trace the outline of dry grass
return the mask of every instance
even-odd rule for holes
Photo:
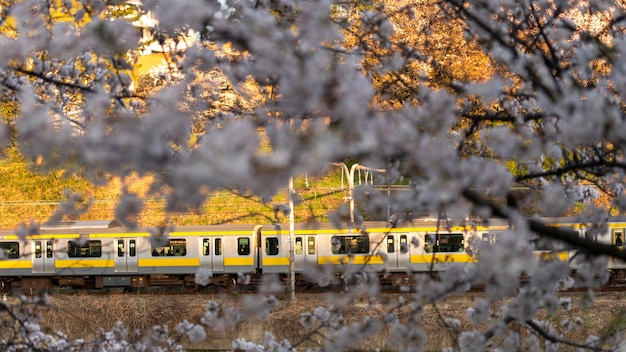
[[[70,339],[88,338],[101,328],[110,329],[120,320],[132,331],[144,331],[155,325],[167,324],[172,332],[176,324],[185,319],[192,322],[198,322],[209,300],[215,300],[225,305],[241,305],[240,299],[250,296],[227,296],[187,295],[169,296],[128,294],[108,297],[83,295],[76,296],[54,295],[50,307],[40,309],[43,327],[51,332],[60,331],[67,333]],[[279,339],[285,338],[294,343],[310,333],[300,325],[300,315],[304,312],[312,312],[316,306],[329,306],[322,295],[299,295],[294,305],[286,299],[280,300],[277,308],[266,318],[245,321],[226,331],[214,331],[209,328],[206,341],[200,345],[192,345],[184,338],[180,342],[185,348],[204,349],[229,349],[233,340],[241,337],[261,344],[265,332],[269,331]],[[417,321],[428,337],[426,343],[426,350],[437,351],[452,344],[458,337],[458,333],[444,327],[440,317],[453,317],[460,320],[462,329],[468,329],[472,327],[466,316],[466,310],[476,298],[475,294],[448,298],[436,306],[429,306],[419,318],[407,310],[397,312],[404,322]],[[572,311],[564,314],[582,318],[583,325],[564,335],[565,338],[580,342],[581,338],[590,334],[600,335],[615,318],[626,311],[626,303],[619,292],[600,296],[590,309],[584,309],[575,301]],[[397,302],[397,296],[384,296],[386,302],[373,305],[358,302],[343,309],[347,325],[362,321],[365,317],[382,318]],[[354,346],[356,350],[392,350],[389,340],[389,331],[385,330]],[[315,333],[302,347],[323,345],[325,336]]]
[[[273,204],[286,202],[287,189],[278,193],[271,202],[263,203],[260,198],[248,194],[240,195],[230,191],[214,191],[201,209],[178,213],[166,213],[164,199],[151,199],[148,191],[152,182],[151,177],[129,177],[126,185],[131,192],[136,192],[145,202],[145,207],[140,216],[140,224],[144,226],[153,226],[168,222],[178,225],[203,225],[237,223],[242,224],[263,224],[273,222],[287,221],[285,216],[277,219],[273,208]],[[341,173],[337,168],[320,177],[308,177],[307,181],[310,187],[306,187],[304,176],[295,177],[295,190],[303,201],[295,206],[296,222],[325,221],[329,212],[337,209],[340,205],[345,204],[345,198],[348,194],[348,187],[341,188]],[[6,173],[6,181],[0,189],[6,191],[0,205],[0,228],[7,229],[14,228],[21,223],[30,221],[45,222],[58,209],[59,201],[45,201],[41,199],[41,192],[34,190],[13,195],[10,191],[20,190],[21,185],[28,185],[39,182],[24,170],[27,176],[12,178]],[[122,185],[120,179],[113,179],[105,186],[89,188],[87,184],[81,189],[59,182],[53,187],[42,187],[52,194],[47,198],[62,199],[64,190],[68,188],[92,198],[93,202],[88,211],[80,216],[79,220],[94,220],[113,219],[118,202]]]
[[[135,79],[145,74],[149,73],[152,69],[161,65],[166,65],[170,60],[167,54],[163,53],[154,53],[152,54],[139,56],[135,65],[134,66],[133,75]]]

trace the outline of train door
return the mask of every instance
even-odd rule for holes
[[[390,269],[406,270],[408,267],[410,256],[408,238],[408,234],[390,234],[386,236],[385,243],[388,256],[388,260],[387,264]]]
[[[294,239],[294,269],[297,271],[301,271],[306,270],[306,255],[304,249],[304,242],[307,236],[296,236]]]
[[[316,266],[317,266],[317,247],[316,236],[312,235],[308,235],[307,237],[306,235],[307,240],[306,251],[306,261],[305,259],[306,265],[310,268]]]
[[[613,234],[612,239],[612,243],[617,246],[623,246],[624,234],[624,229],[620,228],[618,229],[614,229],[612,230]]]
[[[52,240],[34,240],[32,243],[32,261],[33,265],[32,267],[33,273],[55,273],[54,252],[54,246]]]
[[[114,240],[115,250],[114,258],[115,264],[115,272],[138,272],[137,242],[137,240],[132,238],[118,238]]]
[[[210,269],[213,273],[224,272],[223,240],[223,237],[205,237],[200,239],[201,243],[201,247],[200,264],[202,268]]]
[[[297,271],[302,271],[306,270],[307,266],[317,265],[316,252],[317,252],[316,243],[316,239],[314,235],[307,235],[305,236],[296,236],[294,242],[295,240],[294,253],[294,269]]]
[[[624,238],[624,228],[614,228],[612,229],[611,238],[611,243],[616,246],[620,249],[624,248],[623,244]],[[618,266],[622,268],[626,266],[626,262],[623,260],[615,258],[611,258],[613,267],[618,267]]]

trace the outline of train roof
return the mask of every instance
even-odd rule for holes
[[[96,220],[92,221],[67,221],[55,223],[49,223],[43,224],[40,228],[41,231],[56,230],[74,230],[97,229],[108,229],[113,228],[122,227],[122,225],[119,221],[115,220]]]
[[[161,229],[157,226],[133,228],[124,227],[118,220],[98,220],[96,221],[69,221],[42,225],[40,229],[40,235],[51,234],[60,234],[64,235],[71,234],[79,235],[96,234],[146,234],[161,231],[184,234],[188,233],[251,233],[260,228],[265,232],[287,234],[290,230],[290,223],[242,224],[175,226]],[[468,229],[475,229],[480,231],[481,228],[508,227],[510,223],[505,219],[462,219],[454,222],[448,219],[426,218],[417,218],[409,221],[400,221],[394,224],[384,221],[369,221],[357,224],[348,222],[324,222],[294,223],[294,229],[300,233],[307,233],[314,231],[344,233],[360,233],[364,229],[377,232],[401,232],[411,228],[430,229],[456,228],[455,231],[462,227]],[[536,217],[536,219],[548,225],[563,226],[585,226],[584,217]],[[626,216],[608,217],[608,221],[615,224],[619,223],[626,227]],[[16,236],[16,229],[11,230],[0,230],[0,239]]]
[[[396,229],[437,227],[441,228],[454,227],[474,227],[484,225],[482,222],[466,221],[468,220],[458,221],[452,221],[445,219],[439,220],[435,218],[421,218],[408,221],[404,221],[393,224],[387,221],[368,221],[360,223],[341,222],[337,223],[333,222],[322,222],[300,223],[294,224],[294,230],[341,230],[347,232],[359,232],[363,229],[375,229],[379,230],[383,229],[390,230]],[[282,223],[280,224],[272,224],[273,229],[281,231],[289,231],[290,227],[289,223]],[[266,224],[264,230],[268,229]]]

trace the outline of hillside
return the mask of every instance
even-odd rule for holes
[[[83,214],[77,213],[63,220],[97,220],[114,218],[115,209],[120,192],[121,183],[119,179],[112,179],[107,186],[95,186],[85,179],[74,176],[69,176],[61,170],[48,173],[38,173],[30,169],[30,164],[13,151],[0,164],[0,228],[14,228],[21,223],[33,221],[45,222],[69,196],[77,200],[76,205],[77,211],[89,204],[89,209]],[[167,220],[176,225],[234,223],[265,223],[277,221],[286,221],[285,217],[277,219],[273,205],[286,202],[286,189],[282,194],[278,194],[269,204],[263,204],[258,197],[245,194],[241,195],[230,191],[215,192],[201,211],[166,215],[163,209],[164,203],[162,199],[144,198],[145,208],[141,215],[140,224],[150,226],[160,224]],[[302,201],[295,209],[296,221],[325,220],[328,211],[338,208],[348,194],[347,188],[342,188],[340,169],[330,170],[327,175],[318,178],[301,176],[295,178],[295,188]],[[146,195],[151,180],[136,178],[130,188],[140,194]]]

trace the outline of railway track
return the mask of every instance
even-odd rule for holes
[[[88,290],[90,289],[66,287],[62,288],[40,289],[36,290],[13,287],[10,292],[0,292],[0,297],[5,300],[9,297],[17,297],[21,295],[37,295],[44,292],[50,295],[118,295],[131,294],[142,295],[146,294],[153,295],[175,295],[186,294],[209,295],[222,294],[231,295],[243,295],[267,293],[259,290],[260,282],[254,282],[244,285],[236,285],[231,287],[215,286],[200,287],[185,285],[173,281],[169,282],[165,281],[146,289],[127,289],[121,288]],[[335,285],[325,287],[304,283],[298,283],[295,288],[295,294],[326,294],[330,292],[347,292],[351,286]],[[592,289],[593,293],[613,293],[626,292],[626,285],[609,285]],[[383,294],[400,294],[414,291],[399,286],[383,285],[379,292]],[[278,295],[290,295],[290,287],[288,282],[282,286],[282,290],[277,289],[271,293]],[[562,291],[562,293],[585,293],[590,289],[583,286]],[[467,293],[483,293],[486,285],[473,285]]]

